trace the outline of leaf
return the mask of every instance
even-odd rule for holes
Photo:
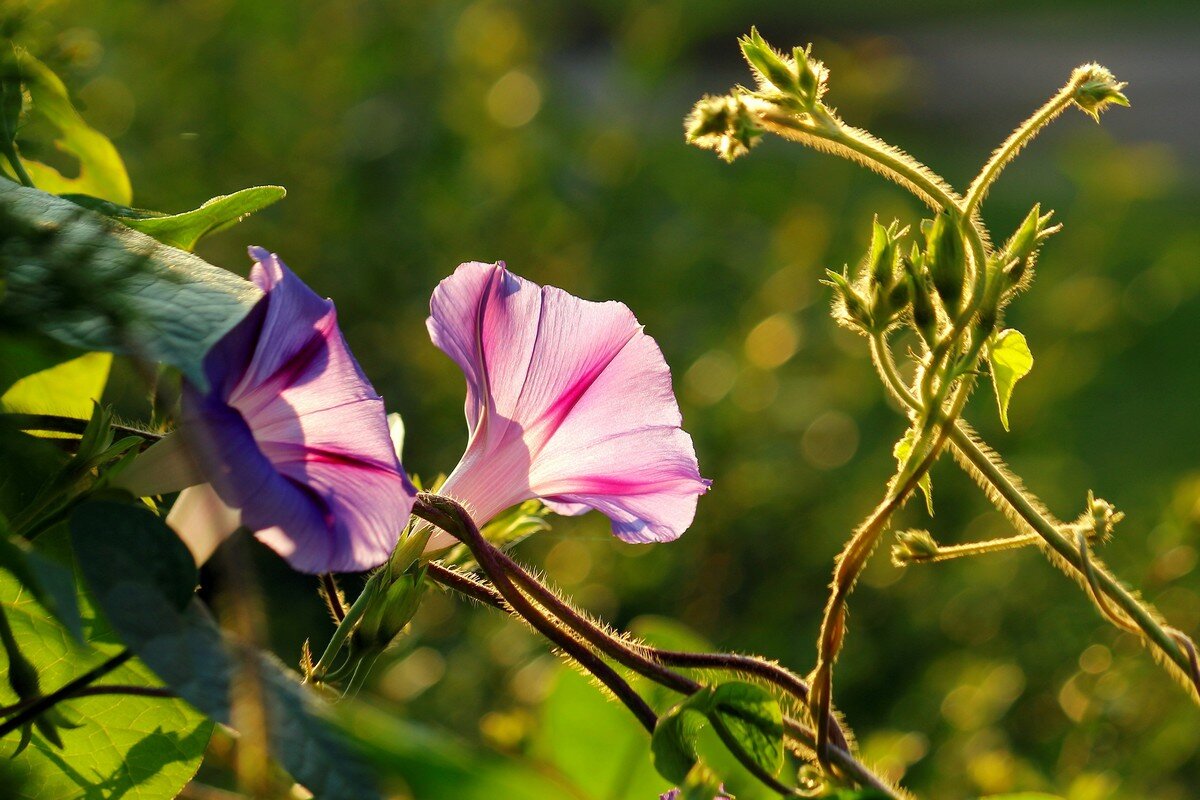
[[[241,673],[245,658],[261,680],[272,756],[300,783],[323,800],[369,800],[380,797],[372,775],[348,747],[344,737],[322,718],[331,711],[299,682],[300,678],[267,654],[246,651],[226,641],[203,605],[191,595],[196,568],[181,540],[157,516],[142,507],[93,500],[76,508],[69,523],[82,571],[96,601],[123,640],[155,673],[191,704],[219,723],[231,724],[230,686]],[[125,566],[133,560],[142,566],[135,569]]]
[[[126,800],[151,800],[175,796],[196,772],[211,733],[211,725],[180,699],[113,694],[77,698],[56,706],[61,716],[80,726],[55,728],[62,743],[61,751],[36,733],[29,747],[13,759],[19,741],[15,734],[0,740],[0,757],[23,788],[11,796],[31,800],[82,800],[95,797],[120,797]],[[46,692],[57,689],[123,649],[107,626],[84,604],[83,632],[88,645],[77,645],[9,571],[0,569],[0,599],[23,657],[37,667],[41,689]],[[162,685],[145,665],[134,658],[96,683],[147,686]],[[16,697],[6,682],[0,682],[0,704],[16,703]],[[7,673],[7,663],[0,666]]]
[[[694,695],[660,718],[651,739],[651,754],[654,766],[662,777],[674,784],[685,784],[693,769],[701,762],[697,741],[708,720],[697,706],[710,698],[704,691]]]
[[[282,199],[287,193],[282,186],[260,186],[237,191],[232,194],[212,198],[195,210],[168,216],[128,216],[118,215],[118,220],[129,227],[151,236],[163,244],[191,252],[203,236],[230,227],[256,212]]]
[[[7,331],[0,343],[0,392],[4,392],[22,378],[47,369],[76,357],[80,354],[78,350],[39,334],[20,335]]]
[[[99,401],[105,387],[112,362],[112,353],[94,351],[20,379],[0,396],[0,409],[6,412],[27,413],[50,413],[82,419],[90,418],[95,404]]]
[[[910,428],[905,434],[895,445],[893,449],[893,454],[897,461],[898,469],[903,469],[911,456],[913,448],[917,439],[917,433],[915,428]],[[930,516],[934,516],[934,510],[932,496],[932,480],[930,474],[927,470],[920,480],[918,485],[924,496],[927,511]]]
[[[988,357],[991,364],[991,372],[1001,420],[1005,430],[1009,430],[1008,407],[1015,384],[1032,370],[1034,361],[1024,335],[1014,329],[1005,329],[999,333],[989,347]]]
[[[179,249],[167,247],[145,235],[63,199],[0,179],[0,219],[5,229],[17,228],[17,235],[0,237],[0,272],[6,273],[7,291],[0,303],[0,323],[13,327],[37,330],[63,343],[85,349],[131,354],[152,361],[163,361],[180,369],[194,384],[206,389],[202,361],[209,348],[247,314],[263,293],[251,283]]]
[[[78,160],[78,177],[68,178],[52,166],[22,157],[21,161],[36,187],[53,194],[83,193],[125,205],[131,203],[132,191],[125,167],[116,149],[108,138],[87,124],[71,104],[66,87],[54,73],[25,50],[17,48],[16,56],[23,84],[30,97],[28,115],[32,121],[45,123],[53,133],[53,144],[59,150]]]
[[[0,569],[7,570],[18,583],[78,641],[83,641],[83,627],[76,595],[75,581],[71,570],[52,559],[38,552],[22,539],[12,537],[0,525]]]
[[[728,746],[740,748],[743,754],[761,770],[774,777],[782,769],[784,761],[782,711],[778,702],[769,692],[759,686],[742,682],[727,682],[715,688],[708,716],[714,727]]]

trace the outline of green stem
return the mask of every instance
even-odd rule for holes
[[[614,661],[663,686],[686,696],[702,688],[702,684],[664,667],[671,666],[702,669],[719,669],[753,675],[783,689],[802,702],[809,697],[809,688],[801,679],[778,665],[754,657],[725,654],[686,653],[632,644],[573,609],[503,552],[486,542],[480,542],[475,545],[488,551],[476,556],[477,563],[491,564],[494,569],[516,582],[540,606],[572,630],[586,642]],[[435,562],[429,562],[427,574],[434,580],[473,599],[516,616],[524,616],[495,588]],[[862,786],[874,789],[887,797],[896,799],[904,796],[873,773],[856,759],[840,727],[834,725],[834,740],[829,748],[830,758],[844,774]],[[806,748],[816,749],[816,734],[797,720],[785,716],[784,725],[789,735]],[[441,523],[434,520],[437,510],[430,515],[423,504],[416,511],[441,528]]]
[[[969,218],[977,209],[989,189],[1005,166],[1049,123],[1070,105],[1076,87],[1073,82],[1069,82],[1023,123],[996,149],[983,169],[969,187],[963,206],[963,214]]]
[[[1001,538],[971,542],[954,545],[938,545],[936,552],[931,555],[918,557],[911,555],[903,560],[907,564],[928,563],[935,563],[965,557],[987,554],[1015,549],[1035,544],[1042,540],[1035,534],[1019,534]]]
[[[1006,504],[1042,540],[1051,552],[1059,557],[1058,566],[1070,568],[1081,582],[1086,580],[1084,558],[1059,527],[1044,514],[1037,500],[1011,478],[991,453],[967,431],[961,422],[956,421],[949,428],[949,438],[952,445],[972,469],[968,470],[997,505]],[[1191,656],[1192,647],[1179,640],[1182,634],[1159,621],[1155,612],[1117,580],[1102,563],[1093,558],[1090,567],[1094,583],[1141,631],[1145,639],[1154,645],[1183,674],[1175,676],[1191,682],[1193,699],[1200,701],[1200,688],[1192,680],[1193,668]],[[877,335],[872,341],[872,356],[888,389],[903,404],[911,409],[920,410],[919,403],[900,378],[882,335]]]
[[[15,146],[10,143],[3,148],[4,154],[20,183],[24,186],[34,188],[34,183],[23,164],[16,150]]]
[[[333,662],[377,594],[374,582],[380,580],[373,576],[351,606],[335,629],[324,651],[312,670],[311,677],[318,682],[326,676],[332,667]]]

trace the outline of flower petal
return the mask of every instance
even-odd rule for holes
[[[250,252],[258,261],[251,276],[267,293],[251,319],[215,347],[205,362],[213,388],[206,396],[187,386],[184,393],[184,423],[196,425],[205,435],[198,437],[201,465],[219,497],[241,512],[241,521],[301,572],[362,571],[387,559],[410,513],[415,492],[401,468],[390,438],[383,403],[356,363],[338,327],[332,303],[315,295],[276,256],[255,248]]]
[[[166,518],[167,524],[176,532],[191,552],[198,566],[204,564],[221,543],[234,533],[240,525],[240,513],[224,503],[209,483],[183,489]]]
[[[663,354],[624,304],[587,302],[553,287],[541,287],[509,273],[502,264],[464,263],[434,291],[428,325],[433,341],[461,366],[468,381],[467,418],[472,432],[466,454],[441,491],[465,504],[482,524],[505,508],[530,497],[543,497],[554,507],[577,514],[584,507],[598,509],[612,518],[616,535],[630,541],[664,541],[678,537],[693,519],[697,496],[707,490],[708,482],[700,478],[690,437],[680,429],[681,418]]]

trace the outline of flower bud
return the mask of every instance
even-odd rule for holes
[[[1049,237],[1061,229],[1061,225],[1048,225],[1054,211],[1047,212],[1044,216],[1040,212],[1040,204],[1035,204],[1027,216],[1002,249],[999,258],[1003,266],[1001,272],[1004,277],[1004,290],[1013,290],[1019,288],[1030,276],[1042,243]]]
[[[424,579],[425,570],[408,571],[392,579],[388,579],[389,571],[386,567],[373,575],[365,590],[374,593],[358,627],[354,631],[353,640],[356,647],[369,651],[386,649],[400,633],[416,613],[425,594],[427,583]]]
[[[762,88],[768,88],[764,83],[784,94],[797,98],[800,93],[800,86],[796,68],[796,63],[786,58],[776,51],[761,37],[756,28],[752,27],[750,34],[739,39],[739,45],[744,56],[756,75]]]
[[[939,214],[934,220],[926,235],[927,240],[926,253],[927,267],[935,289],[940,297],[948,314],[952,319],[957,317],[962,300],[966,271],[966,256],[958,225],[945,214]]]
[[[1124,512],[1117,511],[1113,505],[1104,499],[1095,497],[1094,492],[1089,490],[1085,510],[1072,525],[1075,529],[1084,531],[1090,541],[1107,541],[1111,536],[1115,527],[1125,516]]]
[[[868,309],[866,302],[850,282],[846,274],[825,270],[829,280],[821,281],[835,289],[834,313],[837,320],[848,327],[866,330],[871,330],[871,315]]]
[[[1106,68],[1094,63],[1081,66],[1074,71],[1071,78],[1071,85],[1075,86],[1072,99],[1079,108],[1098,122],[1100,113],[1113,104],[1129,107],[1128,98],[1120,91],[1128,84],[1116,80],[1112,73]]]
[[[939,546],[930,533],[925,530],[910,530],[898,532],[896,536],[897,543],[893,547],[891,553],[892,562],[895,566],[903,567],[909,564],[928,560],[937,556],[940,550]]]
[[[685,138],[689,143],[702,148],[714,150],[723,160],[730,162],[747,153],[761,138],[763,131],[741,97],[736,95],[714,97],[707,96],[699,100],[685,121]]]
[[[937,340],[937,316],[926,280],[922,272],[922,258],[915,242],[910,257],[902,259],[907,275],[907,281],[911,297],[913,325],[928,346],[932,348]]]
[[[799,88],[802,100],[807,108],[811,108],[825,92],[828,71],[821,61],[811,58],[811,45],[804,49],[797,47],[793,49],[793,58],[797,68]]]

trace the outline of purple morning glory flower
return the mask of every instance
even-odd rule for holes
[[[249,315],[211,350],[205,361],[208,392],[184,385],[180,434],[193,455],[204,484],[183,490],[167,519],[201,561],[240,524],[244,526],[301,572],[361,571],[385,562],[407,520],[416,494],[400,464],[390,438],[383,404],[352,355],[339,329],[333,303],[316,295],[276,256],[260,248],[250,248],[255,263],[250,277],[266,294]]]
[[[655,340],[646,334],[629,308],[619,302],[588,302],[555,287],[542,287],[510,273],[503,264],[463,263],[434,290],[427,325],[433,342],[461,367],[467,379],[466,414],[470,435],[466,452],[439,492],[465,505],[480,524],[528,498],[540,498],[555,512],[574,515],[595,508],[611,518],[614,535],[628,542],[659,542],[677,539],[692,522],[699,497],[710,484],[700,476],[691,437],[683,430],[668,367]],[[431,549],[450,543],[443,534],[431,540]]]

